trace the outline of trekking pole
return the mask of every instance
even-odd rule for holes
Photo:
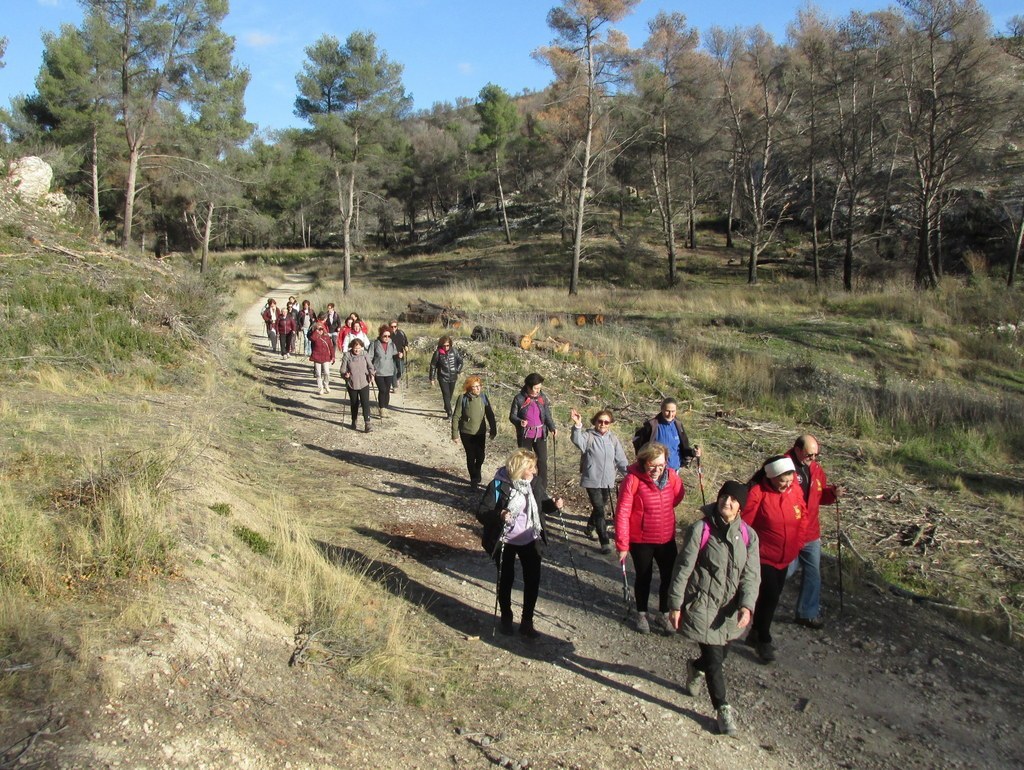
[[[583,595],[581,582],[575,562],[573,553],[562,509],[556,508],[559,517],[560,525],[562,528],[570,563],[574,573],[577,589],[578,598],[581,606],[585,614],[589,614]]]
[[[496,563],[497,569],[495,597],[494,611],[492,625],[492,639],[495,635],[498,617],[499,599],[503,562],[503,554],[505,542],[505,534],[504,530],[494,551],[491,555],[493,559],[497,554],[497,559]]]
[[[382,410],[380,402],[380,395],[373,377],[371,376],[369,386],[375,397],[378,409],[378,419],[382,419]]]
[[[840,508],[838,498],[835,502],[836,514],[837,536],[837,555],[839,574],[839,588],[840,614],[844,613],[844,598],[843,573],[842,538]]]
[[[706,501],[703,480],[703,472],[701,462],[701,458],[696,456],[697,464],[697,471],[696,471],[699,483],[702,499],[702,505],[706,505]]]
[[[626,620],[630,619],[632,612],[631,608],[633,599],[628,580],[626,566],[626,557],[623,557],[620,563],[623,585],[623,597],[626,615]]]
[[[552,488],[557,488],[557,433],[552,436],[552,449],[553,469]]]

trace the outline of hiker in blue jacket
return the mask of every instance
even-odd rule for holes
[[[474,375],[467,378],[464,384],[464,393],[455,401],[452,422],[452,442],[460,438],[465,450],[468,470],[471,484],[475,487],[481,483],[481,469],[485,459],[486,441],[486,430],[489,426],[489,435],[492,440],[496,437],[497,429],[495,416],[488,399],[482,388],[482,378]]]
[[[569,411],[573,424],[571,440],[582,453],[580,464],[580,486],[586,490],[592,506],[592,512],[587,523],[586,532],[591,539],[598,537],[601,554],[609,554],[611,550],[610,541],[606,528],[606,509],[610,501],[612,491],[616,484],[616,472],[623,476],[627,472],[628,464],[621,441],[610,429],[614,419],[610,410],[604,409],[597,412],[591,419],[592,428],[584,431],[580,413],[574,408]]]
[[[518,446],[533,451],[537,459],[537,477],[543,487],[547,490],[547,436],[550,432],[553,441],[557,436],[557,426],[551,413],[549,400],[540,387],[545,379],[538,373],[534,372],[526,376],[522,389],[513,399],[509,414],[509,421],[515,426]]]
[[[720,489],[716,502],[702,507],[703,516],[686,530],[683,547],[676,560],[669,592],[670,619],[674,627],[699,646],[700,658],[687,661],[684,689],[691,696],[695,695],[701,679],[706,679],[712,704],[716,710],[718,731],[723,734],[736,735],[735,716],[728,702],[723,668],[730,641],[736,639],[751,623],[760,583],[760,563],[757,533],[739,517],[747,498],[747,486],[737,481],[727,481]]]

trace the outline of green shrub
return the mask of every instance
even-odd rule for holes
[[[272,545],[270,541],[255,531],[243,525],[238,525],[233,528],[233,533],[255,553],[261,555],[268,555],[272,549]]]

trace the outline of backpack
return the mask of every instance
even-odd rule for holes
[[[707,518],[705,518],[699,548],[699,552],[703,551],[707,545],[710,539],[711,527]],[[750,541],[750,536],[747,524],[741,518],[740,525],[741,535],[745,546],[749,547]]]
[[[632,438],[632,443],[635,453],[638,453],[643,446],[652,441],[656,436],[656,424],[657,418],[655,417],[641,424],[636,430]],[[650,430],[645,439],[643,436],[645,429],[649,426]]]
[[[483,525],[481,536],[481,545],[486,552],[493,557],[497,553],[497,549],[504,526],[500,512],[508,506],[511,495],[511,484],[496,479],[486,487],[477,506],[476,517]]]

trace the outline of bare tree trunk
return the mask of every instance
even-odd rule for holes
[[[139,161],[139,153],[138,146],[134,145],[130,150],[128,162],[128,171],[125,189],[126,193],[124,205],[124,216],[122,236],[122,248],[127,248],[131,241],[138,167]]]
[[[94,125],[92,131],[91,175],[92,193],[92,205],[93,233],[94,237],[98,237],[100,233],[99,187],[98,170],[98,128]]]
[[[736,160],[736,153],[734,148],[733,153],[731,183],[727,219],[726,242],[726,248],[734,248],[733,235],[733,224],[736,202],[736,195],[738,180],[738,170]]]
[[[214,211],[214,204],[212,200],[207,203],[206,221],[203,232],[201,254],[200,273],[205,273],[209,265],[209,246],[212,228],[212,223]]]
[[[496,176],[499,204],[501,211],[503,225],[507,244],[510,245],[513,243],[507,216],[506,205],[503,192],[502,182],[500,168],[497,151],[495,151],[495,160]]]
[[[1021,202],[1022,213],[1021,219],[1018,225],[1016,240],[1014,251],[1010,264],[1007,280],[1007,286],[1011,288],[1014,284],[1019,260],[1024,242],[1024,198]]]

